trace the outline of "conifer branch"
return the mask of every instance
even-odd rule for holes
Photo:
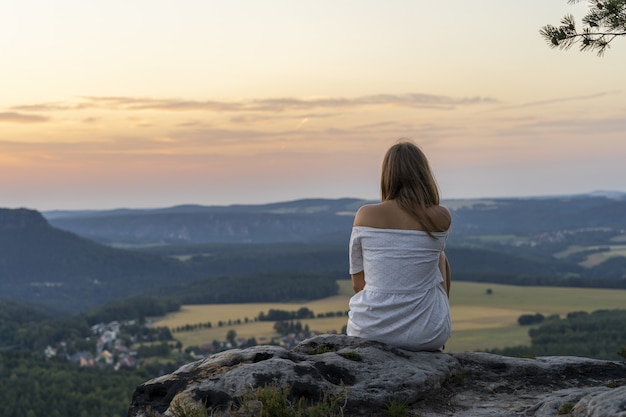
[[[581,51],[595,50],[600,57],[616,37],[626,36],[626,0],[589,0],[590,8],[586,16],[582,19],[583,27],[582,31],[577,31],[575,19],[572,15],[566,15],[561,21],[559,26],[547,25],[541,28],[540,34],[548,43],[549,47],[565,50],[579,42]],[[574,4],[581,0],[568,0],[568,4]]]

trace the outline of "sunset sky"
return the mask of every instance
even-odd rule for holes
[[[164,207],[180,204],[252,204],[315,197],[377,198],[381,160],[386,149],[400,137],[412,138],[428,155],[445,199],[461,198],[557,195],[604,190],[626,191],[626,38],[617,40],[601,59],[593,52],[551,50],[538,33],[543,24],[557,24],[565,14],[572,13],[579,22],[588,6],[586,0],[572,6],[565,0],[386,0],[223,0],[107,0],[5,0],[0,6],[0,207],[26,207],[40,210]]]

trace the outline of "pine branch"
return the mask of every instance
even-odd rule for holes
[[[626,36],[626,0],[590,0],[590,12],[581,20],[585,26],[582,32],[577,31],[573,15],[566,15],[561,21],[561,26],[547,25],[540,29],[540,33],[552,48],[567,49],[579,42],[581,51],[596,50],[598,56],[602,56],[613,40],[618,37]],[[576,3],[581,0],[567,0],[571,4]]]

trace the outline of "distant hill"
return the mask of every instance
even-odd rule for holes
[[[101,245],[69,232],[52,227],[39,212],[23,209],[0,209],[0,297],[40,304],[45,304],[72,311],[86,309],[119,298],[150,291],[163,285],[170,284],[172,279],[179,279],[184,282],[194,278],[187,268],[180,261],[155,255],[121,250]]]
[[[54,225],[108,244],[134,245],[142,250],[165,255],[194,256],[191,264],[209,274],[222,272],[227,275],[271,271],[285,271],[300,265],[311,272],[325,263],[328,270],[344,271],[347,254],[347,245],[354,215],[358,207],[371,201],[355,199],[305,199],[294,201],[261,205],[207,206],[188,205],[161,209],[45,213]],[[590,194],[525,198],[476,199],[443,201],[451,210],[453,221],[447,244],[448,253],[455,256],[455,276],[465,279],[481,279],[512,276],[563,278],[621,279],[626,276],[626,193],[597,191]]]
[[[305,300],[320,294],[331,295],[338,277],[347,277],[347,250],[345,245],[328,245],[324,243],[237,244],[216,244],[190,248],[178,247],[185,254],[193,254],[194,248],[200,252],[184,261],[152,251],[150,247],[143,251],[113,248],[51,226],[38,211],[23,209],[0,209],[0,299],[21,301],[39,305],[45,305],[69,313],[84,311],[115,301],[139,295],[159,295],[167,297],[181,293],[185,300],[193,295],[223,302],[250,293],[250,299],[283,300],[290,296]],[[305,277],[293,289],[289,287],[295,278],[309,276],[310,287],[304,285]],[[175,287],[177,293],[167,290]]]
[[[349,236],[354,214],[359,207],[371,201],[355,199],[306,199],[287,202],[259,205],[209,206],[187,205],[158,209],[127,209],[96,211],[62,211],[44,212],[51,225],[102,243],[128,245],[228,243],[327,242],[345,244]],[[626,229],[626,193],[601,191],[590,194],[570,196],[460,200],[443,201],[451,208],[453,219],[451,241],[453,245],[455,237],[490,234],[517,234],[540,233],[574,229],[607,227],[617,229]]]
[[[56,211],[43,213],[52,225],[102,243],[139,245],[195,243],[272,243],[281,242],[346,241],[349,235],[354,213],[366,201],[355,199],[308,199],[289,202],[257,205],[208,206],[186,205],[160,209],[128,209],[97,211]]]
[[[620,199],[601,196],[580,195],[582,196],[557,197],[473,200],[472,204],[461,205],[453,211],[453,233],[457,235],[502,234],[522,234],[550,232],[589,228],[599,228],[603,227],[617,229],[626,228],[626,197]]]

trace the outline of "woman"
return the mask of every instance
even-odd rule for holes
[[[426,157],[416,145],[407,141],[401,141],[388,150],[383,160],[381,180],[381,203],[362,206],[356,214],[350,242],[350,272],[355,295],[351,298],[347,334],[385,343],[408,350],[427,350],[432,351],[442,349],[450,334],[451,328],[448,298],[450,287],[450,273],[448,261],[443,251],[451,221],[451,215],[445,207],[439,205],[439,195],[438,188]]]

